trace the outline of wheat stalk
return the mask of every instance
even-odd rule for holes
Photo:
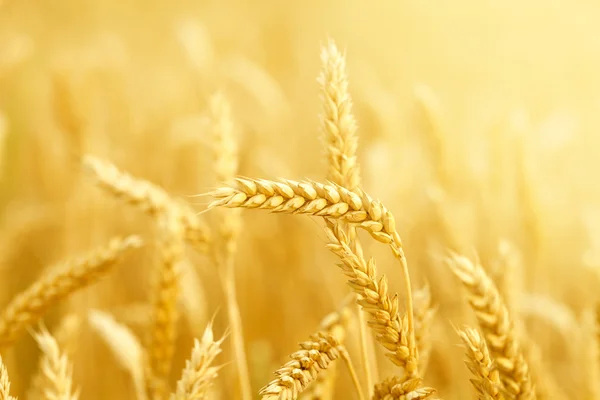
[[[234,266],[241,221],[239,210],[222,210],[218,215],[217,229],[219,236],[220,242],[213,246],[211,255],[219,271],[221,281],[227,304],[229,323],[232,331],[232,342],[242,398],[244,400],[251,400],[252,392],[246,354],[244,346],[243,327],[237,297]],[[218,93],[211,98],[209,104],[213,144],[213,157],[215,174],[218,181],[225,181],[233,179],[237,173],[238,166],[237,145],[234,136],[232,119],[230,106],[222,94]]]
[[[374,394],[371,400],[420,400],[429,398],[436,390],[429,387],[421,387],[422,382],[420,378],[413,378],[405,380],[395,376],[386,379],[382,382],[375,385]]]
[[[467,358],[465,363],[474,377],[471,382],[476,390],[477,394],[479,400],[499,400],[504,399],[500,392],[501,384],[499,374],[490,355],[487,345],[476,329],[466,328],[462,330],[457,330],[458,334],[465,346]]]
[[[0,400],[17,400],[16,398],[10,395],[10,382],[7,370],[3,363],[1,355],[0,358]]]
[[[225,337],[215,341],[211,322],[206,328],[201,340],[195,340],[193,349],[191,354],[191,358],[187,361],[182,373],[181,379],[177,383],[177,388],[175,393],[171,394],[170,400],[198,400],[208,398],[208,391],[218,376],[219,367],[211,366],[217,355],[221,353],[221,345]]]
[[[44,382],[40,388],[43,395],[46,400],[76,400],[80,397],[78,393],[72,391],[72,367],[67,355],[61,352],[55,339],[43,327],[39,333],[34,333],[34,338],[38,344],[42,352],[42,357],[40,361],[40,366],[44,376]]]
[[[395,219],[389,210],[378,201],[373,200],[368,194],[360,189],[358,194],[348,190],[336,184],[323,184],[311,181],[302,181],[282,180],[278,182],[259,179],[237,178],[234,186],[218,189],[210,193],[216,200],[209,204],[209,209],[220,206],[232,208],[257,208],[269,210],[273,212],[312,215],[347,222],[354,226],[365,230],[378,241],[389,245],[396,258],[400,261],[405,285],[406,295],[408,334],[408,347],[412,357],[416,359],[417,353],[415,345],[412,291],[408,272],[408,268],[400,237],[395,228]]]
[[[131,376],[134,386],[137,400],[146,400],[147,396],[144,385],[145,381],[145,372],[144,367],[145,357],[144,350],[139,340],[131,330],[125,326],[119,323],[108,313],[98,310],[90,310],[88,319],[91,326],[110,349],[122,368],[124,368]]]
[[[290,355],[291,360],[275,372],[277,378],[261,389],[260,394],[263,400],[275,399],[284,400],[294,400],[315,380],[319,373],[328,368],[331,362],[339,358],[344,358],[348,363],[349,359],[345,349],[333,337],[322,332],[319,332],[306,341],[300,344],[300,350]],[[352,373],[355,384],[357,383],[355,374]],[[358,392],[360,396],[360,390]]]
[[[95,176],[97,183],[103,190],[133,206],[137,207],[150,216],[158,218],[168,213],[182,224],[186,240],[200,252],[205,253],[210,239],[208,231],[192,209],[184,202],[173,198],[162,188],[148,181],[136,178],[118,169],[114,164],[91,155],[85,155],[82,160],[83,166]]]
[[[16,296],[6,308],[0,318],[0,348],[6,347],[16,340],[26,327],[37,321],[49,307],[72,293],[97,281],[109,272],[112,266],[117,263],[128,250],[141,247],[143,243],[140,237],[133,235],[125,238],[114,238],[104,247],[83,257],[67,261],[56,266],[52,272],[38,280],[22,293]]]
[[[528,367],[516,335],[514,325],[496,287],[480,265],[472,263],[468,258],[454,254],[447,262],[454,273],[461,281],[467,290],[468,301],[473,309],[491,354],[497,365],[502,383],[507,392],[517,400],[525,400],[534,399],[535,395]]]

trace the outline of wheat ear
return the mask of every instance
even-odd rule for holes
[[[75,314],[69,314],[62,318],[59,324],[52,333],[53,336],[58,346],[68,358],[74,354],[77,344],[77,336],[80,332],[81,324],[81,320],[79,316]],[[39,399],[44,399],[43,388],[45,380],[43,365],[39,365],[39,367],[31,379],[30,387],[28,388],[26,398],[30,400]]]
[[[374,394],[371,400],[420,400],[429,398],[436,390],[429,387],[421,387],[422,382],[420,378],[413,378],[405,380],[395,376],[386,379],[382,382],[375,385]]]
[[[143,243],[140,237],[134,235],[124,238],[113,238],[108,245],[80,258],[67,261],[57,266],[52,272],[38,280],[21,294],[17,295],[4,311],[0,320],[0,348],[6,347],[19,337],[26,327],[37,321],[50,306],[74,292],[96,282],[110,271],[111,267],[116,264],[127,251],[133,248],[139,248]]]
[[[181,379],[177,383],[177,387],[175,393],[171,394],[170,400],[196,400],[208,398],[208,391],[216,379],[220,368],[216,366],[212,366],[214,360],[221,352],[221,345],[225,337],[215,341],[211,322],[206,328],[201,340],[195,340],[193,349],[191,354],[191,358],[187,361],[182,373]]]
[[[151,374],[146,377],[149,390],[153,397],[161,399],[166,397],[169,392],[167,379],[170,372],[177,334],[176,329],[179,314],[178,303],[180,288],[179,280],[180,264],[184,258],[184,229],[177,219],[168,214],[159,219],[159,250],[160,262],[157,274],[157,279],[153,293],[153,312],[152,325],[149,332],[149,341],[147,350]]]
[[[476,391],[479,400],[499,400],[504,399],[500,392],[501,384],[499,374],[490,355],[487,345],[476,329],[466,328],[462,330],[456,330],[459,336],[463,342],[465,347],[467,359],[465,363],[474,377],[471,381]]]
[[[0,400],[17,400],[16,398],[10,395],[10,382],[7,370],[3,363],[1,355],[0,358]]]
[[[415,339],[418,352],[419,372],[419,376],[424,376],[427,368],[432,346],[431,333],[431,326],[437,312],[437,307],[432,304],[431,295],[429,285],[426,285],[413,293],[414,300],[415,330]]]
[[[43,327],[39,333],[34,333],[34,337],[42,352],[42,357],[40,361],[41,370],[44,376],[44,382],[40,389],[45,399],[76,400],[79,398],[78,392],[72,392],[72,366],[66,354],[62,353],[55,339]]]
[[[367,261],[354,252],[349,246],[347,237],[339,225],[330,225],[325,228],[328,239],[327,248],[341,259],[339,266],[347,277],[349,286],[360,296],[358,303],[370,317],[368,324],[375,333],[375,339],[389,352],[385,355],[395,364],[404,368],[407,375],[412,376],[417,372],[417,358],[409,351],[408,339],[409,335],[408,330],[407,316],[401,317],[399,313],[399,307],[397,294],[390,298],[388,291],[388,284],[386,276],[377,279],[375,261],[371,259]]]
[[[232,332],[231,342],[234,350],[236,367],[239,380],[242,400],[251,400],[252,394],[243,334],[243,326],[237,296],[237,292],[235,280],[235,259],[237,248],[237,240],[240,232],[241,218],[239,210],[219,210],[217,227],[220,243],[213,245],[212,252],[213,260],[217,267],[227,304],[229,324]],[[217,181],[227,181],[233,179],[237,173],[238,163],[237,145],[234,134],[231,110],[229,104],[221,93],[217,93],[210,99],[209,106],[212,132],[214,169]]]
[[[528,367],[516,335],[514,325],[495,285],[479,264],[472,263],[468,258],[454,254],[448,261],[448,265],[466,288],[469,303],[474,310],[480,327],[491,354],[497,365],[500,375],[501,382],[508,393],[517,400],[527,400],[534,399],[535,395]]]
[[[91,155],[85,155],[82,160],[83,166],[95,176],[97,183],[103,190],[133,206],[137,207],[147,214],[156,218],[167,213],[176,218],[181,223],[185,230],[184,234],[187,241],[203,254],[207,251],[209,239],[209,232],[196,214],[185,202],[173,198],[162,188],[148,181],[136,178],[118,169],[114,164]]]
[[[119,323],[108,313],[98,310],[90,310],[88,318],[90,325],[112,352],[122,368],[126,370],[131,376],[135,390],[137,400],[146,400],[147,396],[145,386],[144,366],[145,358],[144,350],[140,342],[133,332],[125,326]]]
[[[277,378],[261,389],[260,394],[263,400],[275,399],[284,400],[294,400],[315,380],[319,373],[328,368],[331,362],[342,357],[346,350],[333,337],[322,332],[319,332],[306,341],[300,344],[300,350],[290,355],[291,360],[275,372]]]
[[[357,126],[352,110],[352,100],[348,90],[348,82],[345,55],[339,51],[333,40],[329,40],[327,46],[322,47],[321,52],[322,69],[319,78],[321,107],[320,122],[321,136],[325,144],[328,167],[327,179],[351,191],[355,191],[360,183],[360,174],[356,155],[358,144]],[[359,329],[362,361],[368,389],[373,386],[371,371],[367,348],[367,331],[364,316],[359,313]],[[340,222],[350,240],[350,245],[358,253],[363,253],[357,237],[355,228],[343,222]]]
[[[322,320],[319,326],[319,331],[331,336],[341,344],[344,342],[347,332],[348,324],[352,314],[348,304],[343,304],[339,310],[327,314]],[[303,400],[327,400],[333,398],[333,388],[336,376],[337,368],[337,364],[332,364],[328,369],[319,374],[315,380],[303,393],[300,397]],[[347,299],[344,303],[348,303]]]
[[[218,189],[210,194],[217,199],[209,205],[209,209],[219,206],[234,208],[257,208],[269,210],[273,212],[312,215],[347,222],[356,227],[366,230],[375,240],[389,245],[393,253],[400,263],[404,279],[406,295],[408,334],[408,347],[412,356],[416,359],[417,355],[415,344],[413,307],[412,292],[408,268],[401,240],[395,226],[395,220],[392,214],[381,202],[373,200],[368,194],[357,188],[358,194],[335,184],[323,184],[311,181],[302,181],[282,180],[278,182],[260,179],[238,178],[234,186]]]

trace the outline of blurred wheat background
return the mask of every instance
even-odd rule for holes
[[[140,234],[149,245],[131,252],[104,279],[50,307],[42,322],[55,335],[67,315],[79,321],[69,340],[74,382],[83,399],[135,399],[133,382],[90,322],[90,311],[101,309],[142,337],[150,328],[151,300],[157,260],[155,240],[160,234],[150,217],[101,190],[77,158],[85,153],[110,161],[126,172],[163,187],[170,195],[187,200],[197,213],[205,210],[210,199],[190,196],[223,186],[215,172],[209,130],[209,100],[218,91],[229,100],[239,159],[239,174],[253,177],[325,180],[327,169],[319,126],[319,76],[321,47],[331,37],[345,53],[359,136],[358,156],[365,190],[392,210],[402,237],[414,287],[429,285],[437,312],[430,331],[432,350],[424,381],[446,400],[476,398],[455,327],[476,324],[460,284],[442,259],[450,248],[479,261],[508,299],[514,316],[540,351],[542,374],[561,389],[548,398],[591,399],[597,382],[592,372],[595,328],[584,322],[598,300],[600,257],[600,189],[595,171],[600,171],[600,30],[600,6],[594,1],[374,1],[200,1],[172,0],[72,1],[0,0],[0,306],[4,307],[56,263],[104,245],[115,235]],[[349,291],[332,255],[325,249],[326,237],[315,218],[244,211],[235,263],[236,289],[253,398],[300,343],[317,330],[323,317],[341,306]],[[174,388],[193,346],[213,317],[216,338],[230,329],[224,291],[212,259],[189,247],[181,273],[180,315],[169,385]],[[12,394],[24,399],[38,367],[40,352],[30,329],[0,353],[10,375]],[[216,363],[222,365],[211,398],[241,399],[230,334]],[[388,250],[360,233],[365,253],[377,258],[378,271],[390,279],[390,291],[403,293],[402,277]],[[366,393],[356,307],[352,307],[346,344]],[[369,337],[370,368],[375,382],[398,372]],[[357,398],[348,375],[340,366],[333,399]],[[220,229],[212,211],[201,215],[213,233]]]

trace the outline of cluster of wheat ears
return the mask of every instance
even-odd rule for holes
[[[140,313],[148,319],[141,336],[105,310],[89,310],[85,320],[114,354],[115,366],[126,370],[137,400],[188,400],[220,397],[214,389],[224,369],[235,371],[237,389],[230,391],[243,399],[337,399],[335,382],[343,377],[339,369],[344,368],[354,389],[343,391],[359,399],[429,399],[445,395],[426,379],[436,341],[432,339],[433,322],[450,325],[455,331],[455,344],[461,343],[470,377],[471,395],[481,400],[500,399],[520,400],[562,398],[562,386],[545,368],[535,342],[528,335],[509,293],[472,254],[463,255],[453,243],[450,220],[441,218],[449,247],[439,253],[438,263],[452,273],[464,289],[456,295],[471,307],[477,326],[462,325],[464,321],[436,319],[438,308],[428,285],[414,286],[409,272],[417,268],[406,255],[394,215],[403,211],[390,209],[361,186],[361,171],[357,159],[359,136],[348,87],[344,55],[331,40],[321,49],[322,70],[317,80],[320,86],[320,129],[327,167],[322,181],[260,178],[238,176],[238,153],[232,113],[226,97],[220,93],[210,98],[209,107],[213,171],[222,186],[196,196],[209,206],[200,211],[193,203],[198,199],[173,196],[158,185],[122,171],[110,161],[90,154],[75,154],[77,161],[95,184],[105,192],[148,216],[156,233],[152,241],[139,234],[115,238],[91,253],[54,265],[5,306],[0,317],[0,354],[4,354],[23,336],[33,336],[41,351],[37,372],[30,378],[26,399],[76,400],[81,390],[73,381],[72,343],[81,322],[80,315],[67,315],[50,334],[41,321],[56,304],[110,274],[126,254],[154,248],[160,256],[148,313]],[[351,291],[337,309],[331,311],[281,367],[274,371],[275,378],[258,390],[251,382],[252,364],[248,359],[240,301],[252,302],[237,295],[235,266],[243,266],[243,260],[236,261],[243,209],[311,217],[323,227],[326,247],[337,259],[337,270],[344,276]],[[182,271],[191,251],[204,258],[216,269],[226,304],[213,315],[227,315],[227,330],[215,335],[212,321],[202,329],[176,382],[171,378],[174,354],[178,344]],[[364,254],[363,245],[368,239],[389,247],[397,273],[402,277],[403,288],[391,288],[385,275],[378,273],[375,259]],[[373,343],[379,346],[396,371],[391,377],[378,377],[372,362]],[[592,336],[589,343],[589,399],[596,395],[598,355],[591,350],[595,340]],[[14,399],[10,393],[10,375],[0,359],[0,400]],[[350,326],[354,326],[360,338],[359,351],[349,352],[347,342]],[[223,346],[231,346],[231,360],[219,358]],[[593,317],[587,332],[596,332]],[[464,368],[455,359],[451,368]]]

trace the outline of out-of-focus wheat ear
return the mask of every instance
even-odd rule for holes
[[[467,359],[465,363],[474,377],[470,380],[476,391],[479,400],[499,400],[503,399],[501,392],[502,385],[500,381],[499,374],[490,355],[489,351],[485,342],[477,330],[469,328],[465,328],[461,330],[456,330],[465,347]]]
[[[321,52],[322,69],[318,79],[320,87],[321,111],[320,115],[322,136],[325,143],[328,165],[328,172],[327,179],[343,186],[353,192],[360,184],[359,170],[356,153],[358,144],[357,127],[356,121],[352,113],[352,100],[348,90],[348,82],[345,55],[340,52],[331,38],[326,45],[322,47]]]
[[[430,398],[436,391],[436,389],[429,387],[423,387],[421,378],[412,378],[407,380],[396,376],[393,376],[375,385],[374,392],[372,400],[420,400]]]
[[[26,328],[37,321],[49,307],[74,292],[96,282],[107,274],[111,269],[129,250],[141,247],[144,242],[137,234],[123,238],[119,237],[113,239],[105,246],[85,256],[67,261],[55,266],[51,272],[39,279],[23,292],[15,297],[5,310],[0,318],[0,349],[8,346],[13,343]]]
[[[241,220],[240,209],[232,210],[219,210],[217,223],[215,229],[218,230],[219,240],[215,240],[212,249],[213,260],[218,270],[227,305],[229,323],[232,334],[231,342],[235,357],[236,370],[238,375],[242,400],[252,400],[252,391],[244,342],[243,327],[237,296],[237,291],[235,281],[235,261],[238,239],[241,228]],[[214,168],[215,174],[218,181],[232,181],[238,172],[238,152],[234,129],[231,107],[222,93],[216,93],[209,101]]]
[[[0,183],[2,180],[4,167],[5,153],[7,147],[6,142],[7,144],[8,132],[8,123],[4,115],[0,109]]]
[[[184,202],[178,199],[174,199],[162,188],[148,181],[134,177],[118,169],[115,165],[108,161],[91,155],[85,155],[82,160],[83,167],[94,175],[98,186],[113,196],[133,206],[137,207],[145,213],[157,219],[168,213],[176,218],[184,228],[185,239],[200,252],[205,253],[208,247],[209,237],[208,230],[195,212]]]
[[[221,352],[221,345],[225,336],[215,341],[213,332],[212,321],[206,328],[201,340],[195,339],[190,359],[186,361],[185,369],[183,369],[181,378],[177,383],[176,391],[170,395],[170,400],[194,400],[207,398],[208,391],[218,376],[218,372],[221,367],[212,365],[214,360]]]
[[[62,318],[59,324],[54,330],[52,334],[56,341],[58,346],[67,357],[72,357],[75,352],[78,342],[78,337],[81,327],[81,318],[75,314],[68,314]],[[45,399],[43,392],[44,378],[43,366],[41,363],[31,379],[31,383],[27,391],[26,399],[30,400],[41,400]]]
[[[349,304],[343,304],[339,310],[327,314],[322,320],[319,326],[320,331],[330,335],[341,344],[344,343],[347,333],[348,326],[352,313]],[[317,377],[315,381],[304,391],[300,397],[303,400],[328,400],[333,398],[334,386],[337,375],[337,364],[332,364],[326,371],[322,371]],[[344,303],[348,303],[347,299]]]
[[[429,285],[426,285],[413,293],[414,300],[415,320],[415,337],[419,358],[419,376],[424,376],[427,368],[432,347],[431,330],[431,326],[437,312],[437,307],[432,304],[431,295]]]
[[[67,355],[62,352],[53,336],[49,334],[45,328],[41,328],[40,332],[34,334],[34,338],[38,344],[42,352],[40,363],[40,368],[43,373],[43,382],[41,386],[41,391],[46,399],[77,400],[79,397],[78,391],[72,391],[72,365]]]
[[[147,351],[149,355],[149,359],[152,376],[146,376],[150,391],[158,399],[165,399],[170,391],[167,380],[171,369],[172,359],[174,352],[177,333],[176,328],[179,316],[178,303],[180,291],[180,265],[184,260],[184,233],[183,228],[174,217],[168,215],[161,219],[159,235],[160,237],[158,246],[159,258],[159,263],[157,271],[157,279],[153,293],[153,312],[152,325],[149,332],[149,338]]]
[[[345,349],[333,337],[322,332],[319,332],[309,338],[311,339],[300,344],[300,350],[295,352],[290,355],[291,360],[275,372],[277,378],[261,389],[260,394],[263,400],[277,399],[280,400],[295,400],[316,378],[319,374],[330,366],[331,362],[340,358]]]
[[[6,368],[2,361],[2,357],[0,355],[0,400],[18,400],[10,395],[10,382],[8,373]]]
[[[127,327],[119,323],[108,313],[98,310],[91,310],[88,316],[88,320],[92,328],[99,336],[112,352],[121,367],[129,373],[132,379],[136,395],[137,400],[144,400],[148,399],[145,387],[145,371],[144,366],[145,360],[144,350],[140,342],[133,332]]]
[[[474,312],[491,354],[497,365],[499,371],[502,384],[511,397],[518,400],[526,400],[535,399],[535,395],[528,365],[525,359],[514,324],[496,287],[491,279],[479,264],[475,264],[463,256],[454,254],[446,260],[451,269],[466,289],[467,298]]]

